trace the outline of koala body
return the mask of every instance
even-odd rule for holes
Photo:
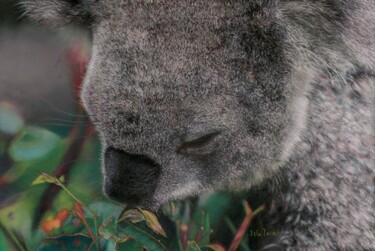
[[[120,202],[140,205],[154,210],[167,201],[220,189],[241,190],[266,186],[273,198],[269,206],[269,226],[280,229],[281,235],[266,242],[265,249],[273,248],[305,250],[321,249],[368,250],[375,247],[374,178],[375,167],[374,158],[374,80],[371,72],[375,64],[375,1],[371,0],[304,0],[187,0],[179,1],[157,0],[87,0],[77,1],[45,0],[24,1],[31,17],[58,25],[76,22],[89,24],[93,34],[93,51],[82,94],[83,104],[99,132],[103,146],[103,161],[104,191],[110,197]]]

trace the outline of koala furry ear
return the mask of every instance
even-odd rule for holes
[[[92,7],[90,7],[95,0],[26,0],[22,2],[25,8],[25,15],[36,21],[59,26],[74,23],[86,24],[91,22],[93,18],[93,14],[91,11]]]

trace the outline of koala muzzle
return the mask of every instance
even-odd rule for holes
[[[107,195],[109,197],[121,203],[141,205],[149,200],[150,200],[156,189],[161,171],[161,167],[156,162],[144,155],[137,155],[124,152],[124,151],[115,149],[110,147],[106,151],[104,155],[105,169],[104,191]]]

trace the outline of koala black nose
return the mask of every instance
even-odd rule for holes
[[[123,203],[136,204],[138,205],[152,196],[157,186],[161,171],[161,167],[154,161],[144,155],[140,155],[130,154],[123,151],[112,148],[108,148],[105,153],[104,159],[105,169],[104,191],[110,198]]]

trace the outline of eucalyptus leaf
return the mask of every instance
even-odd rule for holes
[[[209,244],[210,240],[211,229],[210,226],[210,217],[208,213],[204,213],[203,211],[202,220],[203,232],[200,244],[205,245]]]
[[[88,249],[92,242],[90,238],[83,236],[66,236],[56,239],[49,239],[44,241],[38,251],[68,251],[66,250],[73,251],[83,251],[88,250]]]
[[[8,250],[12,250],[12,249],[7,239],[2,231],[0,229],[0,250],[4,250],[4,251]]]
[[[127,221],[123,221],[122,223],[121,221],[121,227],[120,231],[126,235],[130,236],[132,238],[137,240],[138,242],[149,250],[156,251],[167,251],[171,250],[168,247],[166,239],[162,237],[158,238],[152,233],[151,233],[137,224],[137,225]]]
[[[110,217],[112,218],[108,218],[99,228],[99,234],[100,234],[102,238],[107,239],[105,240],[115,239],[114,237],[116,236],[117,232],[116,226],[115,224],[114,217]]]
[[[123,242],[127,240],[129,238],[123,232],[119,231],[118,230],[114,217],[110,217],[101,225],[99,227],[98,231],[101,237],[105,239],[106,240],[113,240]]]
[[[35,179],[32,183],[31,185],[37,185],[41,184],[50,183],[56,184],[57,183],[57,179],[47,174],[43,173]]]
[[[141,221],[146,220],[145,216],[140,210],[136,209],[128,209],[130,210],[126,210],[121,216],[119,220],[119,221],[123,221],[125,220],[129,221],[133,223],[136,223]]]
[[[201,251],[201,250],[198,244],[194,241],[188,241],[188,246],[187,250],[190,251]]]
[[[95,211],[98,216],[103,218],[106,219],[111,218],[109,217],[120,215],[121,211],[123,210],[123,206],[117,205],[113,203],[111,203],[107,201],[96,201],[90,204],[89,203],[89,208],[91,208],[91,210]]]
[[[116,244],[117,244],[115,240],[113,239],[108,239],[110,240],[106,240],[105,243],[105,251],[115,251],[116,249]]]
[[[12,142],[9,151],[10,156],[16,161],[23,162],[37,160],[46,157],[55,151],[59,146],[61,142],[61,138],[57,135],[45,129],[38,127],[26,127]]]
[[[130,239],[125,242],[121,243],[118,242],[115,248],[116,251],[143,251],[143,247],[136,241],[132,239]]]
[[[167,235],[165,231],[161,225],[158,219],[155,214],[149,211],[141,209],[139,209],[142,213],[146,219],[146,224],[156,233],[165,237],[167,237]]]

